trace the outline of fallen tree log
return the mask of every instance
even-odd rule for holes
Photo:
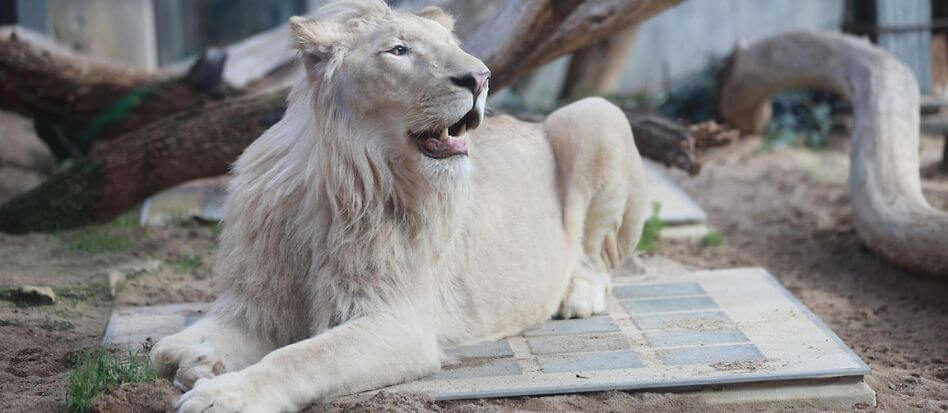
[[[815,88],[834,92],[849,100],[853,106],[854,122],[851,137],[849,188],[855,229],[862,240],[871,250],[898,266],[910,272],[948,278],[948,214],[930,206],[921,192],[919,165],[919,87],[910,70],[893,56],[862,39],[835,33],[798,32],[780,35],[739,46],[729,58],[722,72],[717,104],[719,113],[728,123],[747,133],[761,133],[770,116],[770,96],[787,89]]]
[[[109,140],[135,130],[174,113],[237,94],[231,89],[221,86],[219,81],[209,83],[206,75],[199,84],[191,75],[172,77],[108,66],[85,59],[80,59],[42,49],[22,40],[14,32],[0,41],[0,109],[19,113],[33,119],[41,136],[59,158],[72,157],[86,153],[97,139]],[[208,60],[198,62],[192,69],[208,68]]]
[[[200,178],[225,174],[229,166],[245,148],[267,128],[276,123],[285,112],[286,92],[280,91],[262,95],[233,99],[182,112],[144,127],[93,151],[88,158],[76,160],[72,166],[56,173],[38,187],[7,202],[0,207],[0,227],[4,232],[21,233],[32,231],[52,231],[71,228],[112,218],[174,182],[178,183]]]
[[[667,167],[674,167],[683,170],[691,175],[695,175],[700,172],[701,165],[696,156],[696,138],[690,130],[677,122],[655,115],[636,113],[624,110],[633,131],[637,148],[642,155],[648,158],[662,163]]]
[[[188,180],[225,173],[229,165],[253,139],[278,120],[284,109],[286,90],[267,94],[208,103],[126,134],[91,153],[89,157],[54,175],[42,185],[16,197],[0,207],[0,231],[17,233],[66,229],[111,219],[155,193]],[[467,43],[475,55],[492,64],[492,86],[497,89],[558,56],[590,45],[681,1],[679,0],[577,0],[567,2],[526,2],[508,0],[486,27],[500,20],[518,24],[519,28],[503,27],[512,35],[516,34],[527,40],[524,47],[518,47],[511,38],[505,38],[498,46],[495,32],[479,29]]]

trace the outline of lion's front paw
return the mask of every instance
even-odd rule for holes
[[[211,345],[203,343],[192,343],[188,344],[175,342],[174,338],[170,340],[162,340],[152,349],[150,357],[153,365],[158,371],[160,376],[174,379],[174,385],[184,391],[192,388],[195,382],[200,379],[213,377],[224,373],[226,369],[224,364],[217,355],[216,351]]]
[[[575,318],[585,318],[597,313],[605,312],[606,308],[606,295],[608,286],[603,283],[594,283],[582,278],[575,277],[571,279],[569,288],[556,315],[564,319]]]
[[[213,378],[202,378],[196,382],[194,388],[180,397],[175,406],[175,410],[180,413],[193,412],[238,412],[251,411],[249,407],[253,400],[250,395],[254,393],[247,388],[248,383],[240,374],[235,372],[221,375]]]
[[[262,391],[259,383],[254,381],[253,377],[243,372],[224,373],[216,377],[201,379],[196,382],[194,388],[180,397],[175,406],[175,410],[179,413],[204,412],[278,412],[290,410],[292,406],[284,405],[273,391]]]

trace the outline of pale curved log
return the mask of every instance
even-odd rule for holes
[[[919,168],[919,87],[910,70],[893,56],[862,39],[837,33],[794,32],[739,45],[722,71],[718,101],[718,113],[729,123],[747,133],[760,133],[770,116],[770,96],[787,89],[813,88],[832,91],[848,99],[853,106],[854,118],[851,140],[851,159],[849,183],[854,225],[860,237],[869,248],[894,264],[910,272],[948,278],[948,213],[932,208],[922,195]]]

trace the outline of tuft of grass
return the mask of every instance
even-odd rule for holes
[[[661,210],[661,202],[654,202],[652,215],[645,221],[637,248],[639,251],[650,252],[656,251],[659,235],[663,227],[663,224],[659,217],[659,214]]]
[[[187,256],[181,256],[173,258],[169,263],[171,264],[174,271],[180,274],[195,274],[202,268],[203,264],[202,257],[197,255],[191,255]]]
[[[704,246],[711,247],[716,247],[721,245],[725,242],[722,234],[716,231],[711,231],[702,238],[702,242]]]
[[[63,240],[68,248],[74,251],[89,254],[98,254],[117,251],[124,249],[127,245],[127,241],[101,228],[90,228],[66,235]]]
[[[70,373],[67,398],[67,409],[71,412],[85,412],[89,410],[95,398],[106,391],[127,383],[145,382],[154,381],[157,377],[156,371],[149,365],[147,359],[143,355],[129,352],[128,359],[124,360],[110,353],[107,349],[101,348],[77,356],[76,366]]]
[[[123,213],[114,219],[111,223],[114,227],[123,228],[136,228],[139,226],[139,222],[141,210],[140,206],[137,206]]]

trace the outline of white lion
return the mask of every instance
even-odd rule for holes
[[[482,62],[463,51],[452,31],[453,19],[438,8],[429,7],[415,14],[394,11],[380,0],[345,0],[326,5],[314,19],[294,18],[289,21],[308,76],[291,91],[286,116],[245,150],[234,166],[216,270],[226,287],[207,316],[181,332],[161,340],[152,351],[152,362],[181,388],[192,388],[177,401],[177,411],[294,411],[338,396],[417,379],[439,369],[444,344],[467,344],[515,334],[558,313],[562,317],[585,317],[604,310],[610,271],[634,250],[641,230],[646,199],[644,173],[627,119],[618,108],[597,97],[583,100],[556,111],[542,124],[525,123],[503,115],[483,120],[490,72]]]

